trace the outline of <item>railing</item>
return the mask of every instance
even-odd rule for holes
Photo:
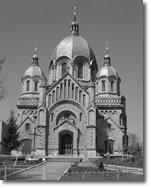
[[[13,166],[7,165],[9,166],[6,165],[4,166],[0,166],[0,180],[6,180],[8,175],[12,174],[21,170],[29,167],[29,165],[24,165],[20,166],[22,165]]]
[[[112,181],[119,182],[119,181],[126,182],[139,182],[144,181],[144,179],[143,175],[137,174],[128,173],[116,172],[72,172],[70,173],[68,172],[62,176],[59,180],[59,181],[76,182],[83,181],[90,182],[114,182]]]

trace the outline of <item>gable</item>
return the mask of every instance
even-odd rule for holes
[[[66,120],[64,121],[53,129],[55,130],[62,127],[64,129],[74,129],[78,130],[78,129],[74,124],[73,125],[70,121]]]
[[[24,124],[28,123],[35,124],[35,123],[29,116],[27,117],[26,117],[18,127],[18,129]]]
[[[40,131],[36,125],[34,121],[31,121],[33,120],[29,117],[25,118],[25,119],[20,125],[18,128],[19,134],[21,139],[30,138],[34,137],[33,136],[34,130],[36,128],[38,134],[40,134]],[[26,130],[26,124],[29,124],[29,130]]]
[[[119,130],[122,131],[120,127],[109,117],[106,119],[107,123],[109,123],[111,125],[111,129],[115,130]]]
[[[56,102],[64,100],[71,100],[75,101],[79,103],[84,107],[86,108],[88,101],[89,94],[86,89],[81,86],[69,73],[67,73],[46,91],[46,106],[48,107],[54,105]]]
[[[46,91],[46,95],[52,91],[52,90],[66,79],[68,79],[72,81],[74,83],[86,93],[89,95],[89,94],[85,88],[81,85],[67,72],[66,74],[65,74],[55,83]]]

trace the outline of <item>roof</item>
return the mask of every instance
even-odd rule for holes
[[[105,65],[101,67],[98,72],[96,77],[97,77],[108,76],[106,77],[114,76],[118,78],[119,78],[119,77],[113,66],[109,65]]]
[[[38,75],[38,76],[43,77],[44,74],[43,73],[39,66],[35,65],[31,65],[30,68],[29,66],[25,72],[25,76],[29,75],[30,76],[32,77]]]
[[[52,59],[55,60],[62,56],[66,56],[73,60],[77,57],[80,56],[86,57],[89,61],[93,59],[95,59],[95,55],[92,49],[86,41],[85,39],[78,35],[70,35],[62,40],[57,46],[54,51],[52,55]]]

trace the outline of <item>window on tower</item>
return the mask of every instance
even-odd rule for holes
[[[105,90],[105,80],[102,80],[102,92],[106,91]]]
[[[82,59],[77,59],[75,62],[75,73],[74,73],[76,77],[77,78],[78,78],[82,79],[84,76],[84,60]]]
[[[114,81],[111,81],[111,92],[115,91],[114,90]]]
[[[38,91],[38,81],[35,81],[34,87],[34,91]]]
[[[83,63],[81,63],[83,62],[79,63],[77,68],[78,70],[77,69],[78,74],[78,78],[83,78]]]
[[[29,79],[26,83],[26,91],[29,91],[30,87],[30,83]]]
[[[63,76],[66,72],[67,63],[65,62],[64,61],[61,65],[61,75]]]

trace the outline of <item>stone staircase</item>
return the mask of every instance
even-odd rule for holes
[[[73,162],[71,163],[75,162],[79,162],[83,159],[81,157],[77,157],[69,155],[70,156],[66,155],[67,156],[63,155],[65,156],[61,155],[56,155],[58,156],[46,156],[45,158],[47,162]]]

